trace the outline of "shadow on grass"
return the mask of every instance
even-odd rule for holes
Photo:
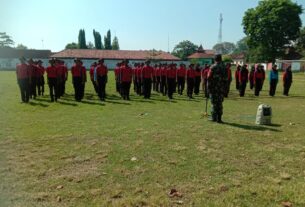
[[[268,131],[277,132],[281,132],[281,130],[271,128],[259,125],[255,126],[256,125],[250,125],[240,124],[236,123],[224,122],[225,125],[228,125],[234,127],[243,129],[247,130],[260,131]],[[274,124],[273,125],[269,125],[270,127],[274,126],[275,127],[279,127],[282,125],[278,125]]]
[[[75,106],[73,107],[78,106],[76,103],[73,103],[63,102],[59,100],[58,99],[58,103],[64,105],[71,106]]]
[[[128,102],[120,102],[107,99],[106,98],[105,103],[119,104],[124,105],[132,105]]]
[[[29,102],[29,105],[34,106],[48,107],[49,105],[43,103]]]

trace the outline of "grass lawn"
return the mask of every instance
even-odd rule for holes
[[[24,207],[43,206],[226,206],[284,206],[285,202],[289,202],[294,206],[305,206],[305,88],[305,77],[303,73],[295,74],[290,98],[282,96],[282,83],[279,84],[276,96],[272,98],[268,96],[266,81],[261,97],[254,97],[253,92],[248,89],[244,98],[240,98],[232,81],[230,97],[224,103],[224,114],[223,119],[226,123],[222,125],[211,123],[201,116],[204,111],[205,103],[201,95],[190,101],[184,96],[175,96],[175,101],[169,103],[166,97],[153,93],[151,100],[145,100],[132,93],[131,101],[122,101],[115,92],[112,72],[107,86],[108,98],[105,103],[100,102],[94,93],[91,82],[86,83],[86,92],[84,101],[80,103],[74,101],[70,76],[67,85],[67,95],[57,103],[51,103],[48,96],[36,99],[29,104],[21,104],[15,73],[1,71],[0,77],[0,206],[20,206]],[[254,124],[257,107],[261,103],[271,104],[273,111],[273,126],[258,126]],[[176,189],[183,197],[170,197],[168,194],[171,189]]]

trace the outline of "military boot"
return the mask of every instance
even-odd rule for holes
[[[222,120],[222,115],[218,114],[217,121],[219,123],[224,123]]]

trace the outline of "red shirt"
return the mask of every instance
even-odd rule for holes
[[[86,75],[86,71],[85,67],[81,65],[75,64],[76,65],[72,66],[71,71],[73,77],[85,77]]]
[[[144,66],[142,70],[142,77],[145,78],[151,78],[153,74],[153,68],[150,66]]]
[[[248,81],[248,70],[247,69],[243,69],[239,71],[239,80],[240,82],[247,81]]]
[[[195,73],[196,78],[197,77],[201,77],[201,70],[196,71],[198,70],[196,68]]]
[[[96,72],[98,76],[106,76],[108,72],[108,70],[106,66],[104,65],[98,65],[96,69]]]
[[[165,76],[166,78],[167,74],[167,68],[165,67],[163,67],[161,71],[161,76]]]
[[[180,77],[185,77],[186,75],[186,69],[184,67],[180,67],[177,71],[177,76]]]
[[[236,70],[235,73],[235,79],[238,80],[239,80],[239,74],[240,70]]]
[[[195,75],[195,70],[193,69],[188,69],[187,72],[187,78],[195,78],[196,74]]]
[[[132,80],[132,69],[128,66],[123,66],[120,68],[121,72],[121,82],[131,82]]]
[[[207,79],[208,78],[208,74],[210,69],[209,68],[205,68],[207,69],[202,70],[202,79]]]
[[[39,70],[39,75],[40,77],[44,75],[45,71],[45,68],[42,66],[37,65],[39,66],[37,66]]]
[[[159,67],[160,68],[156,68],[155,71],[155,75],[156,77],[160,77],[161,75],[161,68]]]
[[[116,67],[114,70],[115,77],[118,78],[120,73],[120,67]]]
[[[254,73],[254,83],[256,79],[260,79],[264,80],[265,78],[265,73],[261,71],[256,70]]]
[[[58,77],[64,77],[64,69],[62,65],[58,65],[56,66],[57,70],[57,73]]]
[[[94,78],[94,74],[95,66],[91,66],[90,69],[89,73],[90,75],[90,79],[93,80]]]
[[[48,66],[46,70],[47,74],[47,77],[50,78],[56,78],[57,76],[57,68],[54,66],[49,66],[49,68]]]
[[[231,81],[232,80],[232,76],[230,67],[227,67],[226,70],[227,70],[228,80]]]
[[[167,78],[176,78],[176,70],[173,68],[169,68],[167,71]]]
[[[22,79],[29,78],[30,76],[30,71],[27,64],[18,64],[16,67],[17,80],[18,79]]]

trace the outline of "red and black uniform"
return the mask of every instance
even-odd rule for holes
[[[116,85],[116,91],[119,93],[121,93],[120,84],[121,80],[120,79],[120,65],[117,65],[114,70],[115,79]]]
[[[137,80],[137,75],[136,70],[137,66],[135,63],[134,68],[132,68],[132,75],[134,88],[134,92],[137,93],[137,85],[138,87],[137,83],[138,85]]]
[[[164,97],[167,93],[167,89],[168,91],[167,84],[167,65],[166,65],[164,66],[163,66],[160,72],[161,78],[160,87],[160,91],[163,95]]]
[[[185,84],[186,73],[186,69],[184,65],[183,65],[178,69],[177,70],[177,76],[178,90],[178,94],[182,95],[184,90]]]
[[[140,64],[137,68],[135,74],[136,72],[137,82],[137,94],[141,96],[143,91],[143,87],[142,89],[143,83],[142,72],[143,66],[141,65]]]
[[[161,65],[159,65],[155,70],[156,85],[156,91],[159,92],[160,92],[160,88],[161,78]]]
[[[62,71],[63,69],[62,79],[63,83],[62,81],[62,94],[60,95],[64,95],[65,93],[65,87],[66,89],[65,85],[68,78],[68,69],[66,65],[65,66],[63,62],[62,64]]]
[[[152,80],[153,74],[153,69],[148,63],[147,65],[143,67],[142,72],[143,88],[143,94],[145,99],[149,99],[151,95]]]
[[[239,80],[239,74],[241,67],[242,66],[238,65],[236,70],[235,73],[236,88],[236,90],[239,90],[239,85],[240,87]]]
[[[197,65],[195,71],[195,79],[194,88],[194,92],[197,96],[198,95],[200,91],[201,77],[201,70],[199,65]]]
[[[39,69],[34,63],[30,63],[32,64],[29,64],[30,74],[31,74],[30,79],[30,98],[32,98],[36,99],[37,93],[36,89],[37,85],[37,77],[39,73]]]
[[[50,94],[51,101],[54,102],[54,98],[56,102],[57,100],[59,91],[58,88],[58,83],[57,79],[58,75],[58,70],[56,66],[52,64],[46,69],[47,76]]]
[[[106,84],[108,80],[108,70],[106,66],[102,63],[101,63],[97,66],[96,71],[98,87],[98,95],[101,101],[105,101],[106,95]]]
[[[175,92],[176,84],[176,69],[174,65],[171,65],[167,71],[167,83],[168,93],[168,97],[169,99],[173,99],[173,93]]]
[[[60,63],[59,62],[56,66],[57,70],[57,74],[58,90],[58,97],[56,98],[60,98],[64,93],[65,83],[65,76],[64,65]]]
[[[20,90],[22,102],[29,102],[30,92],[30,70],[28,65],[24,63],[20,64],[19,63],[16,67],[16,70],[17,80]]]
[[[283,74],[283,84],[284,88],[283,95],[288,96],[291,85],[292,85],[293,79],[291,68],[290,65],[285,71]]]
[[[156,65],[155,67],[151,67],[153,68],[152,79],[152,87],[153,91],[156,91],[156,76],[155,72],[157,68]]]
[[[133,71],[128,65],[127,63],[120,68],[121,82],[121,94],[124,100],[130,100],[129,96],[130,94],[130,90],[132,79],[132,75]]]
[[[95,80],[94,79],[94,74],[96,69],[96,65],[94,64],[92,64],[89,71],[90,77],[90,79],[94,88],[95,92],[98,93],[98,88]]]
[[[265,79],[265,74],[264,70],[261,66],[257,66],[259,67],[255,70],[253,77],[253,82],[255,83],[253,83],[255,87],[255,96],[259,96],[259,94],[262,89],[263,84]]]
[[[71,70],[73,83],[75,94],[75,99],[76,101],[80,101],[83,99],[84,95],[85,86],[86,78],[86,68],[81,64],[83,63],[76,63],[76,64],[72,66]]]
[[[38,70],[37,85],[38,93],[39,97],[41,94],[43,97],[44,93],[44,83],[45,85],[44,77],[45,69],[42,65],[38,65]]]
[[[208,82],[208,74],[210,69],[207,65],[204,70],[202,72],[203,88],[204,93],[206,98],[208,97],[208,84],[207,86]]]
[[[243,97],[245,93],[246,86],[247,86],[248,79],[248,75],[249,71],[248,70],[244,65],[241,70],[239,72],[239,91],[240,97]]]
[[[225,90],[225,92],[224,97],[228,97],[228,95],[230,91],[230,86],[232,81],[232,77],[231,66],[229,63],[227,66],[226,64],[226,70],[227,78],[228,78],[226,83],[227,83]]]
[[[186,78],[187,76],[187,95],[189,98],[193,98],[192,95],[193,97],[194,87],[196,74],[195,71],[191,65],[187,71]]]
[[[250,89],[252,90],[254,87],[254,77],[255,69],[256,68],[252,67],[249,73],[249,81]]]

